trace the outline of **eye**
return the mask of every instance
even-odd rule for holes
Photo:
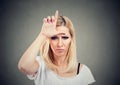
[[[62,36],[63,39],[68,39],[70,37],[66,36]]]
[[[55,40],[59,38],[57,36],[53,36],[52,38],[51,36],[51,40]]]

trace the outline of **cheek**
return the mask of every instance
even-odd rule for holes
[[[50,42],[50,46],[53,51],[55,49],[55,45],[57,45],[53,42]]]
[[[66,47],[69,48],[71,43],[71,41],[70,39],[67,43],[66,41]]]

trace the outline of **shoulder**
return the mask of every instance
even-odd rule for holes
[[[84,64],[80,64],[80,72],[81,70],[87,72],[85,71],[90,72],[91,72],[89,67],[88,66]]]
[[[82,63],[83,67],[83,68],[88,69],[90,68],[86,65],[84,63],[83,65]]]
[[[95,82],[94,76],[93,75],[90,69],[87,65],[83,64],[79,65],[81,66],[80,69],[80,73],[81,75],[84,79],[85,80],[89,83],[87,84],[91,84]]]
[[[95,79],[93,77],[93,75],[90,68],[86,65],[84,64],[82,64],[81,73],[83,75],[89,78]]]
[[[81,72],[81,76],[82,74],[86,80],[87,80],[89,84],[91,84],[95,82],[95,80],[90,68],[86,65],[84,64],[82,64]]]

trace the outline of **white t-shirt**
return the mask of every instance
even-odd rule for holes
[[[34,75],[27,75],[30,80],[34,80],[35,81],[35,85],[86,85],[91,84],[95,82],[94,78],[89,68],[85,65],[84,64],[79,73],[79,74],[73,77],[62,77],[58,75],[51,70],[47,68],[44,62],[40,57],[41,56],[37,56],[36,59],[40,65],[40,66],[37,73]]]

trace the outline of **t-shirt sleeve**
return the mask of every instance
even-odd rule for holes
[[[86,72],[86,78],[89,85],[93,84],[95,81],[95,80],[91,71],[87,66],[85,66]]]
[[[36,58],[36,62],[37,61],[39,65],[39,69],[38,70],[35,74],[27,75],[28,79],[33,80],[35,80],[38,76],[41,71],[42,66],[43,62],[42,64],[43,61],[42,61],[40,56],[37,56]]]

